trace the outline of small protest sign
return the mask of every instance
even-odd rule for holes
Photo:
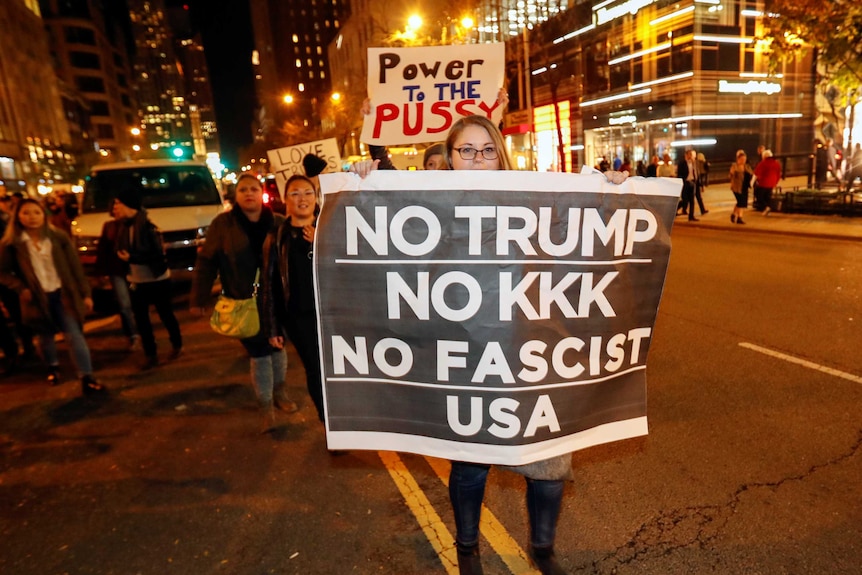
[[[307,154],[313,154],[327,162],[327,172],[341,172],[341,158],[336,138],[330,138],[296,145],[269,150],[267,153],[271,171],[275,176],[279,191],[283,195],[287,179],[294,174],[305,174],[302,161]]]
[[[363,143],[379,145],[391,145],[441,141],[455,120],[462,116],[477,114],[491,118],[496,123],[500,121],[504,111],[498,102],[498,92],[503,87],[505,67],[505,52],[503,43],[401,48],[368,48],[368,94],[371,101],[371,113],[365,116],[361,136]]]

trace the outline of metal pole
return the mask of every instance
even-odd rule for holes
[[[530,170],[535,172],[536,168],[534,154],[534,135],[535,125],[533,115],[533,110],[531,86],[531,74],[528,33],[527,25],[525,24],[523,30],[524,70],[525,99],[530,127],[528,141]]]

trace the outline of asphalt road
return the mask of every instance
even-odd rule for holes
[[[724,232],[678,226],[648,367],[650,436],[589,449],[574,455],[575,479],[568,487],[558,533],[558,556],[573,574],[857,574],[862,564],[862,308],[862,243]],[[48,389],[37,370],[0,380],[0,574],[85,574],[450,574],[452,523],[445,483],[446,463],[413,455],[355,451],[338,457],[327,453],[322,429],[304,392],[302,368],[292,353],[289,390],[303,404],[274,434],[262,435],[248,378],[248,364],[239,345],[211,334],[203,321],[192,321],[178,299],[187,352],[178,360],[150,373],[135,372],[142,358],[123,350],[118,321],[94,322],[89,337],[100,378],[113,392],[107,402],[83,401],[74,382]],[[482,547],[487,575],[532,574],[520,554],[528,541],[522,477],[493,469],[485,504],[498,523],[486,522]],[[166,353],[168,346],[164,331],[156,333]]]

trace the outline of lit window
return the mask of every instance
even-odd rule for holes
[[[301,60],[297,58],[295,64],[295,65],[297,68],[301,68],[302,66]]]
[[[292,40],[294,43],[298,43],[299,42],[299,38],[297,34],[293,34],[292,36]]]

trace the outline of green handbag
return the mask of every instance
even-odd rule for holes
[[[210,325],[214,332],[224,336],[241,339],[249,338],[258,334],[260,330],[260,323],[257,305],[257,289],[259,274],[259,269],[256,275],[252,297],[247,299],[234,299],[220,294],[215,304],[210,320]]]

